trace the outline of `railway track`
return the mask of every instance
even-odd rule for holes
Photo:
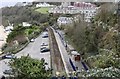
[[[65,73],[65,70],[63,62],[61,56],[58,46],[56,41],[55,36],[52,29],[50,27],[49,30],[49,36],[50,42],[51,56],[51,60],[53,72],[54,77],[56,74],[56,72],[60,72],[60,75],[64,75],[62,74]]]

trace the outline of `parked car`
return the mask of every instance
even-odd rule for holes
[[[42,50],[46,48],[47,47],[41,47],[40,50]]]
[[[12,69],[8,69],[10,70],[6,70],[3,72],[4,74],[13,75],[14,73]]]
[[[48,33],[44,33],[42,36],[42,38],[47,38],[48,37]]]
[[[48,46],[48,44],[42,43],[41,46]]]
[[[3,56],[2,55],[2,59],[10,59],[15,58],[14,54],[7,54]]]
[[[46,35],[42,36],[42,38],[47,38],[48,36],[49,35]]]
[[[41,53],[50,51],[50,49],[48,48],[43,48],[42,50],[41,48]]]
[[[30,42],[34,42],[35,40],[36,39],[31,39]]]

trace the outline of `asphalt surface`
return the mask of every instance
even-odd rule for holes
[[[27,46],[21,51],[14,55],[19,58],[19,57],[23,56],[27,56],[29,53],[29,57],[30,56],[35,59],[39,59],[43,58],[46,60],[44,61],[48,63],[48,65],[46,65],[46,69],[50,68],[51,67],[50,62],[50,52],[46,52],[42,53],[40,51],[41,45],[42,43],[49,44],[49,38],[42,38],[43,32],[41,35],[36,38],[34,42],[31,42],[27,45],[29,46]],[[3,72],[4,71],[7,69],[11,69],[10,68],[7,63],[4,62],[9,62],[9,59],[3,59],[5,60],[1,60],[0,63],[0,76],[3,75],[4,75]]]

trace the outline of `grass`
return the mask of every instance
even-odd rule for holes
[[[43,8],[39,8],[34,11],[37,11],[43,14],[47,14],[49,9],[51,8],[48,7],[41,7]]]

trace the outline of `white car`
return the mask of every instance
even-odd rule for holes
[[[30,42],[34,42],[35,40],[36,39],[31,39]]]

